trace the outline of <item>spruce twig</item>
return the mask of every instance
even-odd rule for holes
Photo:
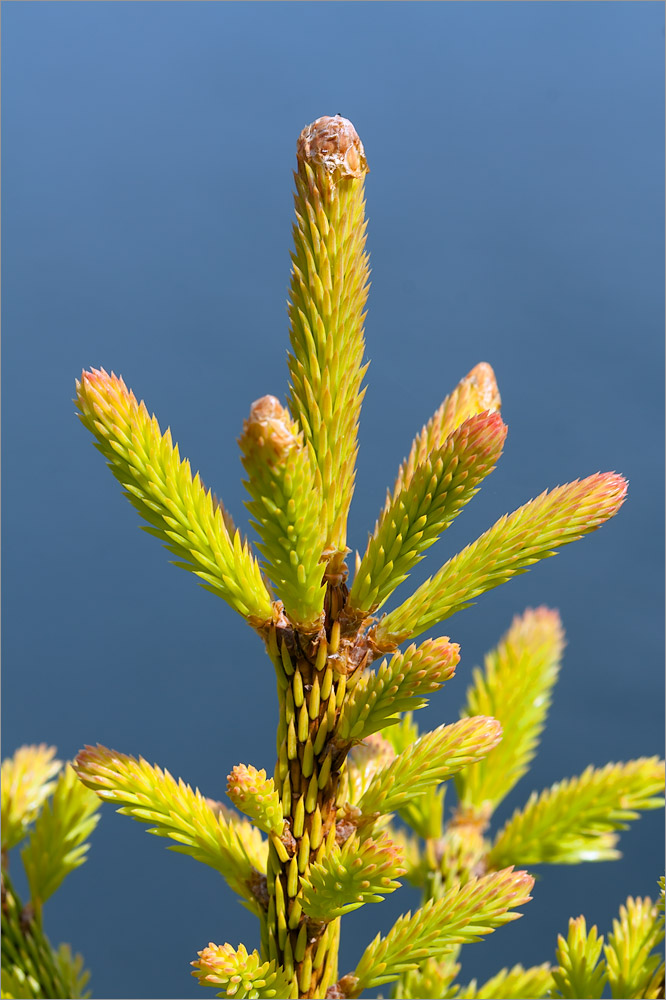
[[[262,566],[227,512],[121,379],[102,370],[85,371],[76,387],[79,414],[143,521],[188,570],[241,614],[259,632],[276,675],[278,699],[277,758],[273,774],[239,763],[228,773],[227,794],[247,820],[142,759],[88,746],[75,761],[82,783],[185,853],[216,869],[259,919],[261,950],[210,943],[193,963],[198,982],[222,988],[221,997],[347,998],[394,981],[396,997],[542,997],[557,984],[564,997],[579,987],[581,963],[599,959],[598,941],[578,923],[558,952],[558,971],[544,966],[504,968],[483,985],[456,985],[460,948],[520,915],[514,911],[529,900],[534,878],[512,865],[615,857],[615,833],[640,810],[658,806],[664,767],[655,757],[587,772],[529,799],[490,844],[484,835],[493,810],[526,772],[537,748],[560,663],[564,635],[556,613],[542,608],[519,617],[472,681],[462,719],[420,735],[411,715],[453,677],[461,656],[457,642],[435,636],[401,651],[399,646],[613,517],[624,501],[627,482],[615,473],[601,473],[549,490],[498,521],[383,617],[379,610],[476,492],[501,455],[506,435],[495,376],[489,364],[478,364],[458,383],[414,440],[348,584],[347,518],[354,488],[365,362],[364,323],[368,286],[364,185],[368,166],[362,142],[350,121],[338,115],[318,119],[302,131],[297,146],[294,242],[289,307],[290,337],[288,406],[268,395],[253,403],[239,441]],[[341,916],[398,889],[403,874],[423,889],[424,905],[369,945],[355,971],[339,979],[338,954]],[[652,913],[629,901],[606,948],[609,981],[655,992],[660,972],[650,957],[641,981],[637,926],[658,937]],[[31,797],[9,820],[10,844],[22,835],[32,815]],[[444,812],[446,783],[455,775],[460,801],[448,822]],[[49,782],[49,763],[44,759],[33,793]],[[395,811],[414,830],[412,837],[391,822]],[[601,980],[592,966],[587,983],[593,997]]]
[[[488,862],[499,869],[507,864],[574,863],[584,860],[605,860],[620,857],[615,847],[616,831],[626,829],[628,821],[637,819],[640,811],[663,807],[664,765],[656,756],[618,764],[609,764],[599,770],[589,766],[580,776],[559,782],[540,794],[533,792],[524,809],[517,809],[499,833],[489,853]]]
[[[175,841],[170,850],[190,855],[217,870],[243,899],[246,906],[257,914],[262,913],[262,902],[256,891],[260,876],[266,871],[266,843],[257,829],[231,811],[215,808],[198,790],[194,790],[180,779],[177,783],[168,771],[150,765],[145,761],[98,746],[87,747],[78,754],[74,766],[79,778],[103,800],[119,805],[118,812],[152,825],[148,832]]]
[[[541,607],[535,611],[529,610],[516,619],[496,649],[486,657],[485,671],[474,671],[474,683],[468,690],[463,716],[485,714],[496,718],[503,726],[503,741],[493,754],[473,768],[461,772],[455,779],[462,809],[467,812],[479,810],[486,819],[528,770],[535,753],[550,703],[552,689],[557,680],[564,642],[563,632],[558,613]]]

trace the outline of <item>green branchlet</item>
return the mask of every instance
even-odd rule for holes
[[[400,467],[392,493],[388,494],[386,504],[387,508],[412,481],[415,471],[436,451],[442,447],[453,432],[463,423],[470,418],[485,411],[494,412],[500,410],[501,400],[494,373],[490,365],[481,362],[473,368],[444,400],[440,406],[413,441],[408,458],[404,460]]]
[[[71,767],[55,759],[55,749],[41,745],[19,747],[14,756],[2,762],[2,804],[3,826],[2,875],[2,996],[9,998],[80,998],[89,996],[85,989],[89,975],[84,969],[81,956],[73,954],[66,944],[54,949],[43,928],[43,905],[69,873],[84,862],[88,846],[86,840],[96,825],[100,800],[79,782]],[[9,873],[11,850],[23,841],[21,855],[30,893],[30,900],[24,906],[14,888]]]
[[[465,766],[475,762],[490,752],[501,740],[501,727],[496,720],[482,716],[462,720],[451,725],[443,725],[423,736],[397,756],[393,762],[378,773],[358,803],[362,812],[367,815],[392,812],[433,785],[447,780]]]
[[[235,806],[249,817],[259,829],[268,834],[282,835],[284,822],[282,806],[279,795],[275,788],[273,779],[267,779],[265,769],[259,770],[253,767],[240,764],[234,767],[227,778],[227,793]]]
[[[408,913],[399,919],[385,938],[378,936],[366,950],[353,974],[354,983],[346,995],[357,998],[363,991],[395,980],[403,973],[417,968],[422,960],[442,957],[452,945],[468,943],[490,933],[498,927],[521,916],[513,910],[529,901],[534,880],[526,872],[509,869],[471,880],[463,887],[457,886],[445,894],[440,900],[427,903],[413,915]]]
[[[510,969],[504,969],[479,986],[474,979],[465,986],[460,987],[451,995],[457,1000],[517,1000],[521,998],[528,1000],[539,1000],[550,995],[552,985],[551,968],[547,962],[541,965],[525,969],[520,965],[516,965]]]
[[[29,885],[31,901],[36,910],[40,911],[42,905],[58,888],[67,874],[84,863],[89,846],[87,840],[98,823],[100,802],[96,795],[82,785],[71,766],[67,766],[60,774],[51,798],[46,800],[36,819],[21,854]]]
[[[438,841],[443,835],[444,804],[447,785],[435,779],[423,791],[420,795],[403,803],[398,810],[400,816],[413,832],[425,840]],[[391,745],[395,754],[403,753],[420,738],[418,726],[413,719],[413,712],[409,711],[403,714],[398,724],[384,730],[383,734]]]
[[[249,954],[242,943],[236,950],[230,945],[217,946],[211,942],[209,946],[198,953],[200,959],[191,963],[195,968],[193,974],[203,986],[221,986],[225,988],[216,995],[223,998],[232,997],[236,1000],[247,998],[275,998],[286,997],[290,989],[290,982],[282,970],[277,967],[275,962],[262,961],[256,950]]]
[[[41,919],[32,912],[31,908],[23,906],[7,873],[3,872],[2,917],[2,991],[12,997],[41,999],[60,997],[73,999],[86,995],[78,991],[78,987],[84,988],[87,977],[81,971],[81,961],[78,956],[67,964],[65,951],[60,954],[52,947],[41,925]]]
[[[415,470],[413,475],[382,513],[359,566],[349,596],[350,607],[365,613],[372,613],[382,606],[397,586],[405,580],[410,570],[420,561],[427,550],[478,491],[478,485],[493,469],[501,452],[507,429],[497,412],[487,412],[469,418],[448,437],[442,446],[429,454]]]
[[[595,925],[588,932],[585,918],[581,916],[570,920],[568,935],[566,940],[561,934],[558,938],[558,945],[556,955],[559,965],[552,972],[552,977],[558,992],[554,995],[564,998],[584,997],[593,1000],[601,997],[606,980],[604,964],[600,960],[604,938],[599,936]]]
[[[252,824],[233,813],[215,805],[180,779],[176,781],[168,771],[150,765],[145,761],[98,746],[87,747],[78,754],[74,766],[79,778],[103,800],[119,805],[118,812],[144,823],[152,824],[149,833],[176,841],[171,850],[187,854],[217,870],[242,898],[246,906],[257,914],[261,913],[261,905],[256,892],[260,875],[265,873],[267,846],[260,833]]]
[[[589,766],[580,776],[559,782],[541,793],[532,793],[525,807],[516,810],[499,833],[490,851],[488,861],[494,867],[500,868],[510,864],[536,864],[545,862],[563,864],[613,859],[618,857],[616,832],[627,828],[627,822],[638,818],[640,810],[650,810],[663,806],[664,764],[656,756],[617,764],[609,764],[599,770]]]
[[[365,246],[366,232],[364,190],[364,176],[368,169],[363,146],[352,124],[340,116],[320,118],[301,132],[297,148],[294,241],[289,311],[292,353],[289,357],[290,408],[312,449],[321,478],[326,524],[325,544],[331,555],[345,553],[347,516],[354,488],[358,425],[363,392],[361,386],[366,367],[363,363],[364,344],[363,325],[369,285],[369,266]]]
[[[470,605],[475,597],[525,571],[538,561],[555,554],[557,549],[596,529],[618,511],[626,496],[626,480],[613,473],[596,475],[547,491],[509,515],[505,515],[489,530],[446,563],[440,571],[418,588],[410,598],[380,621],[375,633],[377,643],[398,643],[417,635]]]
[[[362,743],[355,747],[347,758],[342,773],[339,797],[341,802],[345,802],[356,808],[377,774],[390,765],[396,755],[393,746],[382,734],[376,733],[365,738]]]
[[[452,984],[460,969],[460,965],[449,958],[442,960],[428,959],[421,963],[418,968],[403,973],[399,981],[395,985],[392,996],[396,1000],[450,1000],[458,996],[459,986]]]
[[[239,442],[245,468],[249,476],[246,485],[253,499],[248,505],[261,540],[259,547],[265,558],[266,571],[282,601],[287,615],[297,627],[318,629],[323,607],[325,588],[322,584],[323,568],[320,563],[324,546],[325,525],[321,515],[321,489],[319,472],[313,465],[310,449],[304,445],[303,437],[287,411],[274,396],[266,396],[254,403]]]
[[[660,947],[664,937],[663,913],[649,898],[641,899],[629,897],[619,911],[619,918],[613,921],[613,929],[605,945],[595,926],[588,932],[584,916],[570,919],[567,938],[559,935],[556,953],[558,966],[552,969],[553,991],[551,995],[557,998],[600,998],[607,983],[613,1000],[657,1000],[664,996],[664,971],[663,953]]]
[[[386,834],[399,850],[404,868],[404,877],[414,886],[423,887],[423,853],[418,837],[402,826],[395,825],[388,821],[385,825]]]
[[[399,721],[400,713],[421,708],[427,704],[427,698],[453,676],[459,660],[459,645],[449,641],[448,636],[433,640],[428,640],[417,647],[413,644],[404,653],[396,653],[389,662],[384,661],[376,672],[367,672],[359,681],[343,704],[336,735],[340,741],[360,740]]]
[[[486,656],[484,671],[474,670],[474,683],[468,690],[463,716],[483,714],[496,718],[503,727],[503,740],[494,753],[474,767],[461,772],[455,780],[462,807],[467,811],[477,808],[487,817],[527,771],[536,751],[550,703],[552,689],[557,679],[564,643],[564,636],[558,613],[541,607],[535,611],[529,610],[516,619],[496,649]]]
[[[436,842],[443,836],[444,818],[444,804],[447,785],[433,783],[419,796],[409,800],[398,809],[398,813],[411,830],[423,839]]]
[[[663,993],[664,975],[664,964],[662,955],[657,950],[664,938],[664,916],[659,914],[658,907],[648,898],[629,898],[619,911],[619,918],[613,921],[613,929],[604,948],[608,979],[612,997],[621,1000],[626,997],[657,997]]]
[[[169,429],[163,434],[155,417],[151,418],[143,402],[139,403],[120,377],[94,369],[83,373],[77,384],[77,403],[81,420],[93,435],[113,474],[123,487],[127,497],[148,526],[143,529],[159,538],[177,558],[176,565],[191,571],[203,581],[201,585],[219,595],[253,624],[261,624],[272,616],[271,601],[256,560],[238,534],[230,537],[220,508],[214,504],[211,492],[206,490],[197,473],[193,478],[189,462],[181,459]]]
[[[406,871],[402,866],[402,856],[399,846],[391,841],[387,834],[383,833],[379,837],[360,840],[353,834],[341,847],[335,846],[330,854],[319,863],[312,866],[307,877],[302,877],[303,895],[302,904],[304,912],[313,919],[327,921],[343,915],[367,903],[383,901],[384,895],[390,893],[401,887],[396,879]]]
[[[55,758],[56,749],[43,744],[36,746],[21,746],[12,757],[4,760],[1,767],[1,797],[2,851],[6,852],[18,844],[24,837],[30,824],[38,813],[43,803],[55,786],[54,778],[62,767],[62,762]]]

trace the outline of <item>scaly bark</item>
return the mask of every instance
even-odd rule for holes
[[[277,602],[275,620],[266,633],[267,649],[276,669],[280,713],[277,738],[276,787],[280,790],[285,824],[283,835],[270,837],[267,877],[268,902],[264,939],[268,958],[277,960],[293,978],[292,997],[322,998],[337,978],[337,955],[339,936],[339,919],[323,922],[310,920],[302,911],[300,876],[307,876],[311,863],[320,861],[352,831],[349,826],[336,825],[337,796],[340,776],[350,744],[336,742],[334,735],[346,691],[350,690],[375,654],[362,631],[343,632],[340,619],[347,593],[343,583],[328,586],[325,620],[319,633],[315,635],[294,630]]]

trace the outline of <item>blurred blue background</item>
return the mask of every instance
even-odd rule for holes
[[[504,457],[483,490],[403,587],[401,597],[502,514],[551,486],[601,470],[621,470],[630,480],[629,500],[615,521],[444,624],[464,653],[457,677],[420,716],[422,728],[457,718],[472,668],[526,606],[558,606],[568,634],[567,652],[547,730],[534,768],[500,810],[500,822],[535,789],[593,765],[661,752],[663,744],[662,549],[663,5],[653,3],[3,3],[4,494],[4,754],[23,743],[47,741],[68,759],[84,744],[99,742],[158,763],[215,797],[223,797],[226,773],[240,760],[273,769],[275,712],[273,677],[257,638],[228,607],[169,564],[161,545],[138,529],[137,519],[73,413],[74,380],[83,367],[103,366],[123,375],[237,517],[245,524],[237,437],[251,401],[268,392],[285,396],[292,168],[299,129],[319,115],[342,113],[357,125],[371,166],[367,187],[373,281],[367,325],[368,383],[349,543],[361,548],[411,438],[458,380],[481,359],[494,364],[510,429]],[[46,908],[47,931],[84,952],[96,998],[178,998],[201,995],[187,964],[208,941],[257,944],[254,922],[219,878],[106,806],[86,866],[72,875]],[[556,936],[581,911],[604,932],[627,894],[653,894],[662,863],[662,817],[649,812],[622,837],[622,862],[542,869],[526,917],[467,950],[462,978],[487,977],[504,965],[552,960]],[[416,892],[404,887],[380,907],[366,907],[346,920],[340,972],[349,971],[372,936],[417,902]]]

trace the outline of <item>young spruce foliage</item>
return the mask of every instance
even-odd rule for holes
[[[259,921],[260,949],[210,942],[192,963],[199,982],[233,998],[356,998],[390,984],[395,998],[600,997],[607,983],[614,997],[663,997],[663,967],[655,950],[663,936],[663,908],[646,899],[626,900],[607,943],[579,917],[557,944],[557,965],[504,969],[482,986],[457,984],[459,949],[515,919],[532,895],[532,865],[617,858],[617,833],[641,811],[662,805],[664,764],[654,757],[592,769],[532,796],[493,837],[489,833],[493,812],[529,768],[544,725],[565,642],[558,613],[541,607],[519,616],[473,679],[461,718],[420,734],[412,714],[453,677],[460,657],[459,645],[445,636],[417,641],[422,633],[618,513],[627,485],[616,473],[597,474],[545,492],[499,520],[384,616],[380,609],[476,492],[500,457],[506,434],[493,370],[483,362],[462,379],[416,437],[349,581],[347,519],[354,488],[358,428],[365,372],[363,327],[368,289],[364,184],[368,168],[362,143],[348,119],[323,117],[304,129],[298,140],[291,290],[288,406],[269,394],[252,404],[239,441],[261,563],[224,508],[120,377],[102,370],[84,371],[77,385],[78,413],[148,530],[208,589],[231,605],[258,634],[274,667],[278,697],[277,760],[272,777],[248,763],[232,767],[226,783],[231,807],[212,800],[154,765],[101,746],[82,749],[73,765],[83,784],[72,784],[70,768],[52,789],[54,766],[46,748],[24,748],[9,762],[7,802],[3,783],[3,856],[35,824],[23,854],[33,906],[30,928],[7,880],[4,899],[3,996],[80,996],[61,992],[57,963],[41,931],[41,904],[68,868],[81,862],[82,840],[95,823],[89,789],[221,874]],[[423,889],[423,905],[369,943],[354,970],[337,969],[342,916],[398,889],[402,876]],[[79,823],[67,825],[63,800],[80,797]],[[444,822],[444,791],[453,778],[458,804]],[[48,859],[40,846],[47,835],[52,838]]]

